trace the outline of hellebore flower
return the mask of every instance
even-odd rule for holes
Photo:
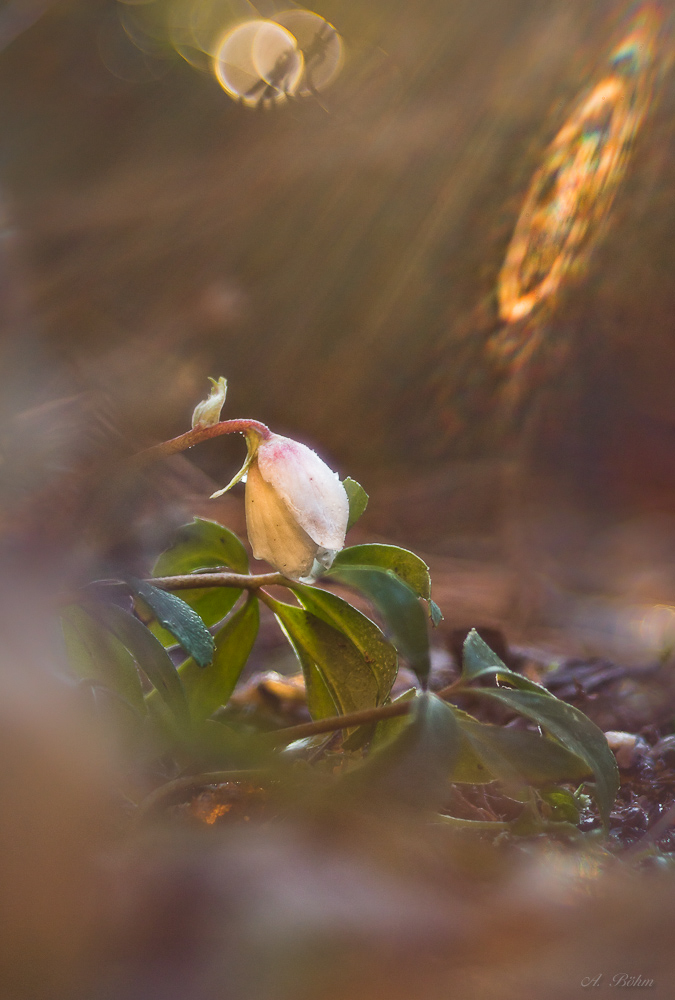
[[[254,433],[247,434],[249,454],[245,465],[229,486],[246,475],[245,507],[248,534],[255,558],[264,560],[288,577],[296,579],[313,577],[320,566],[329,567],[335,555],[344,545],[349,515],[349,503],[346,491],[338,477],[317,454],[305,445],[283,436],[271,433],[266,438]],[[226,491],[221,489],[214,497]]]

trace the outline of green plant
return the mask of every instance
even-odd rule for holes
[[[480,785],[496,781],[520,807],[516,820],[477,822],[440,814],[438,821],[449,825],[527,833],[551,828],[569,834],[578,818],[577,800],[564,784],[589,783],[605,826],[618,788],[618,770],[604,735],[587,717],[536,683],[509,669],[473,630],[466,639],[461,674],[453,684],[433,694],[426,690],[430,666],[428,620],[437,625],[442,615],[432,599],[428,566],[413,553],[393,545],[363,544],[342,548],[345,533],[367,506],[367,495],[352,479],[341,483],[316,454],[252,421],[218,421],[225,389],[220,379],[209,408],[202,404],[192,432],[145,452],[141,461],[157,458],[221,433],[244,432],[249,454],[238,479],[255,469],[256,481],[247,481],[247,510],[254,503],[254,543],[276,567],[276,572],[250,575],[247,551],[238,537],[217,522],[198,518],[180,529],[171,547],[157,558],[150,578],[89,585],[61,614],[71,668],[87,682],[107,686],[124,705],[151,753],[172,759],[183,788],[216,781],[220,771],[199,774],[205,760],[215,768],[264,769],[280,759],[280,749],[311,739],[315,757],[331,733],[342,733],[342,755],[336,787],[369,803],[386,801],[438,813],[446,801],[450,784]],[[253,649],[259,626],[261,602],[272,612],[302,667],[311,722],[267,731],[224,711]],[[454,703],[469,696],[479,704],[496,704],[531,721],[537,730],[521,730],[481,722]],[[353,589],[372,604],[383,627],[327,588],[334,584]],[[400,656],[413,668],[420,685],[391,701]],[[285,588],[289,601],[270,594],[268,587]]]

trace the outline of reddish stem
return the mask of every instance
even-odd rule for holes
[[[269,439],[271,432],[266,425],[256,420],[243,418],[224,421],[208,426],[202,427],[198,426],[183,434],[145,449],[137,454],[136,458],[142,462],[153,461],[162,457],[166,457],[188,449],[202,442],[225,434],[255,432],[264,440]]]

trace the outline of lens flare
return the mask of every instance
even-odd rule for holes
[[[504,261],[498,283],[499,315],[508,324],[528,317],[540,304],[554,296],[570,269],[579,265],[588,253],[625,170],[633,142],[648,110],[653,92],[657,65],[656,52],[661,16],[650,6],[634,17],[628,32],[609,54],[607,71],[601,80],[583,94],[571,114],[546,151],[544,162],[533,178]]]
[[[279,24],[265,20],[246,21],[229,31],[221,41],[214,59],[215,74],[223,89],[233,98],[251,106],[267,102],[273,103],[284,100],[296,90],[303,74],[304,60],[293,35]]]
[[[275,103],[290,96],[301,97],[315,96],[332,82],[341,70],[343,59],[343,47],[341,39],[334,27],[318,15],[299,8],[275,15],[273,19],[249,21],[239,24],[224,36],[215,54],[214,63],[216,77],[229,95],[251,106],[266,102]]]
[[[304,75],[297,92],[299,96],[309,96],[321,91],[331,84],[341,71],[344,57],[342,41],[336,29],[327,21],[317,14],[301,9],[293,9],[275,15],[273,19],[292,33],[304,58]]]
[[[298,7],[261,18],[249,0],[121,0],[117,18],[128,40],[158,66],[159,72],[165,71],[173,51],[199,71],[212,72],[225,91],[238,102],[250,106],[278,104],[288,98],[314,98],[334,81],[342,69],[344,58],[343,42],[335,28],[322,16]],[[151,66],[146,72],[156,75]]]

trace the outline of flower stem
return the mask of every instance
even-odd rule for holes
[[[228,572],[216,572],[212,573],[195,573],[175,576],[150,578],[146,582],[161,589],[169,591],[200,588],[205,587],[232,587],[240,589],[256,590],[263,586],[288,586],[292,583],[280,573],[273,573],[253,575],[240,574]]]
[[[176,437],[152,446],[136,454],[135,459],[143,463],[150,462],[184,451],[202,442],[225,434],[253,432],[265,440],[271,436],[271,432],[265,424],[252,419],[243,418],[224,421],[208,426],[198,426]]]
[[[370,709],[366,709],[281,729],[273,732],[265,733],[261,739],[274,745],[281,744],[286,744],[313,736],[336,731],[342,729],[355,727],[406,714],[411,710],[411,701],[396,702]]]
[[[274,745],[284,743],[289,743],[316,735],[368,724],[390,718],[407,714],[413,708],[414,700],[396,701],[385,705],[301,724],[264,734],[263,739],[268,740]],[[437,697],[444,699],[457,693],[462,685],[459,680],[436,693]]]

